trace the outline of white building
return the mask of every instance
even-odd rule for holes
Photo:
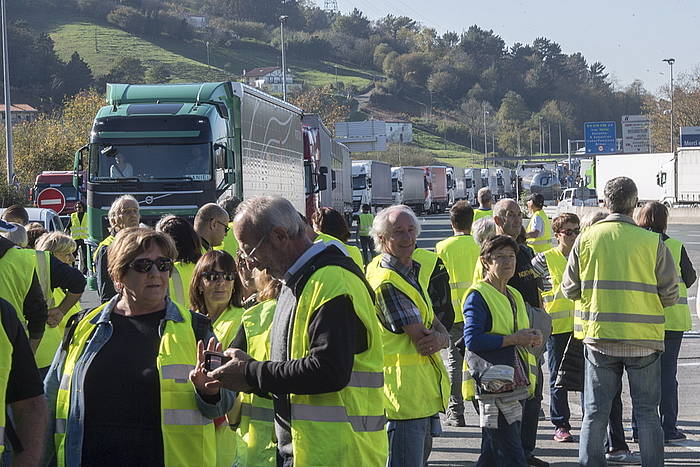
[[[264,67],[262,68],[257,68],[248,71],[244,70],[243,75],[244,81],[247,85],[255,87],[266,92],[279,94],[283,93],[282,85],[283,81],[282,70],[280,67]],[[287,92],[294,92],[302,90],[302,83],[294,82],[293,74],[289,71],[286,72]]]
[[[374,120],[354,122],[336,122],[335,129],[336,141],[337,141],[347,146],[350,152],[362,152],[383,151],[387,151],[387,125],[384,121]]]
[[[199,30],[204,29],[207,25],[207,18],[204,16],[189,16],[185,18],[185,19],[188,25],[189,25],[194,28]]]
[[[38,110],[26,104],[13,104],[10,109],[11,113],[12,125],[24,122],[33,122],[38,116]],[[5,123],[5,105],[0,103],[0,122],[3,126]]]
[[[388,143],[412,143],[412,124],[413,123],[401,120],[386,120],[386,137]]]

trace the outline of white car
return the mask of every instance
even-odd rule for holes
[[[26,210],[29,216],[29,222],[37,222],[43,225],[46,230],[50,232],[53,231],[64,231],[64,226],[58,214],[54,210],[43,208],[27,207]],[[5,210],[5,208],[0,208],[0,216]]]

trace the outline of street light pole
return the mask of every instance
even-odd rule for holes
[[[484,146],[485,144],[484,151],[484,167],[488,166],[487,165],[487,132],[486,117],[489,112],[486,109],[485,104],[483,104],[483,110],[484,132]]]
[[[675,151],[674,126],[674,96],[673,73],[673,66],[675,62],[675,58],[670,58],[661,60],[669,64],[670,68],[670,97],[671,107],[670,120],[671,132],[670,136],[671,142],[671,152]]]
[[[280,22],[281,40],[282,69],[282,80],[283,100],[286,101],[287,99],[287,90],[286,67],[285,45],[284,30],[284,25],[288,19],[288,15],[283,15],[279,17]]]
[[[543,117],[541,116],[539,116],[539,148],[540,154],[543,154],[543,144],[542,123]]]
[[[7,28],[6,0],[0,0],[2,13],[2,35],[3,45],[2,49],[3,63],[5,114],[6,148],[7,176],[7,180],[8,186],[12,184],[14,180],[13,142],[12,137],[11,103],[10,90],[9,63],[8,51]]]

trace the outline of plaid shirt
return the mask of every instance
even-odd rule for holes
[[[403,327],[407,325],[418,323],[422,323],[422,318],[419,309],[407,295],[400,291],[393,285],[389,283],[385,283],[380,285],[376,298],[376,306],[379,318],[385,328],[397,334],[403,333]],[[412,266],[408,267],[399,262],[396,258],[388,254],[383,254],[381,262],[381,266],[392,270],[397,273],[422,294],[418,279],[420,264],[412,260]]]

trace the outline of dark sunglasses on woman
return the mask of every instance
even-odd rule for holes
[[[150,271],[154,264],[159,272],[170,272],[173,268],[173,259],[166,257],[160,257],[155,260],[152,260],[148,258],[144,258],[138,259],[129,264],[129,267],[140,273],[146,273]]]
[[[210,282],[216,282],[222,279],[226,281],[232,281],[235,279],[235,275],[231,273],[218,272],[212,271],[208,271],[201,273],[204,279]]]

